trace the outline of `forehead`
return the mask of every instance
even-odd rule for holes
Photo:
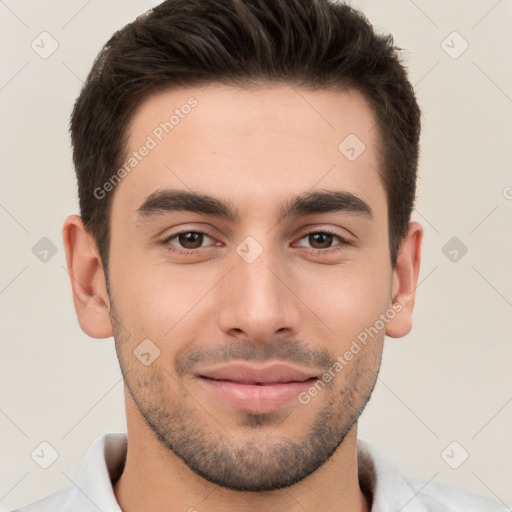
[[[240,210],[263,211],[267,203],[281,202],[284,198],[316,188],[343,189],[358,195],[370,203],[385,202],[384,189],[377,171],[380,165],[376,120],[365,98],[358,91],[311,90],[289,85],[269,85],[251,89],[242,89],[216,84],[203,87],[180,88],[152,95],[138,107],[127,130],[128,139],[124,176],[115,190],[113,212],[117,208],[135,211],[145,198],[157,190],[168,189],[186,190],[224,197],[233,203],[239,203]]]

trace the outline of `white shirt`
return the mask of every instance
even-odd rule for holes
[[[373,500],[371,512],[510,512],[510,509],[487,498],[443,484],[405,478],[386,460],[374,446],[362,439],[358,439],[358,467],[360,484],[364,491],[372,494]],[[127,444],[127,433],[105,433],[94,441],[88,450],[78,470],[77,476],[73,484],[49,496],[32,503],[13,512],[122,512],[113,492],[113,484],[121,475],[126,456]]]

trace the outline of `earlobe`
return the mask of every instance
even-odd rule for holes
[[[85,333],[94,338],[107,338],[113,335],[109,312],[110,306],[102,263],[92,236],[85,227],[81,218],[76,215],[71,215],[65,221],[63,228],[63,241],[65,249],[68,272],[70,277],[74,304],[80,326]]]
[[[408,233],[401,245],[395,268],[393,272],[392,294],[393,300],[396,309],[400,308],[396,316],[388,322],[386,330],[386,335],[390,337],[397,338],[402,337],[409,333],[412,328],[412,315],[414,307],[415,295],[421,260],[421,250],[423,234],[423,227],[417,222],[411,222],[409,225]]]

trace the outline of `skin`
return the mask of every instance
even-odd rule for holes
[[[63,233],[76,311],[82,329],[95,339],[113,336],[125,383],[128,442],[126,466],[113,491],[123,511],[293,511],[312,510],[323,512],[370,510],[371,500],[360,487],[357,470],[357,420],[371,394],[377,378],[385,336],[402,337],[410,331],[419,269],[423,228],[412,221],[393,269],[389,255],[386,194],[379,175],[378,136],[374,117],[364,97],[356,91],[313,91],[272,84],[245,91],[220,85],[166,91],[147,98],[137,109],[129,128],[129,152],[139,148],[156,127],[193,95],[199,104],[115,187],[112,207],[109,270],[110,297],[96,245],[78,216],[67,217]],[[195,369],[212,366],[216,360],[286,361],[319,374],[349,349],[353,340],[391,307],[393,299],[403,307],[306,406],[295,399],[273,412],[258,415],[242,411],[213,397],[194,375]],[[177,211],[141,218],[136,210],[152,192],[164,189],[194,191],[228,201],[241,214],[237,222],[214,215]],[[373,217],[343,211],[293,216],[278,222],[279,206],[292,197],[313,190],[342,190],[351,192],[371,206]],[[348,134],[356,134],[367,148],[355,161],[349,161],[337,148]],[[187,257],[170,250],[194,251],[197,246],[182,238],[165,239],[182,230],[209,233],[202,240],[203,252]],[[132,353],[148,337],[160,349],[160,355],[146,367]],[[247,236],[253,237],[264,251],[249,264],[235,250]],[[321,233],[327,228],[337,234],[322,245],[308,234]],[[341,236],[349,243],[336,252]]]

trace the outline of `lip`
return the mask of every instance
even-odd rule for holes
[[[198,376],[205,377],[212,379],[230,381],[248,384],[258,383],[263,384],[271,384],[293,382],[301,382],[316,377],[315,373],[302,370],[283,363],[274,363],[263,365],[257,365],[246,363],[232,363],[203,371],[197,372]]]
[[[281,363],[276,363],[258,366],[246,363],[230,364],[203,371],[197,372],[196,376],[203,387],[219,400],[239,410],[256,413],[266,413],[278,410],[294,399],[303,391],[309,387],[318,378],[314,372],[303,370]]]

